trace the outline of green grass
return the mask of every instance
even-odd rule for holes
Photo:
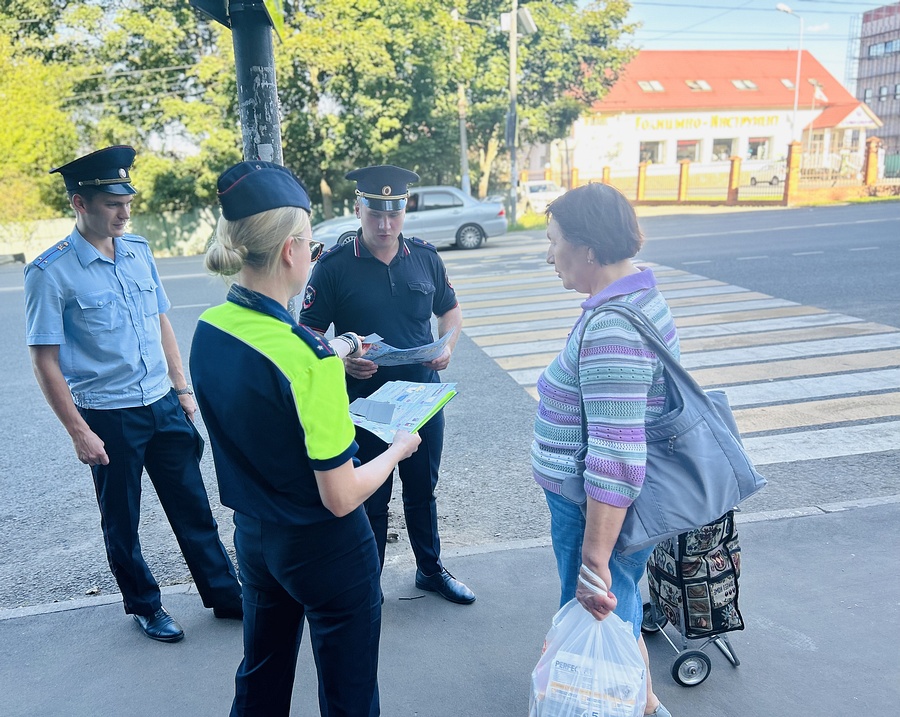
[[[544,214],[530,213],[526,213],[516,218],[518,219],[515,223],[509,222],[508,231],[525,231],[537,229],[544,229],[546,226],[546,218]]]

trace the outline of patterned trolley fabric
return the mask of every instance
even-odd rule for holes
[[[648,563],[648,579],[650,599],[656,613],[662,615],[688,639],[704,638],[731,631],[744,629],[744,622],[738,607],[738,579],[740,575],[741,557],[739,541],[734,522],[734,513],[730,511],[717,521],[662,542],[654,550]]]

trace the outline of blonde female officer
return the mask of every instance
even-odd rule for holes
[[[355,433],[349,415],[342,360],[320,336],[293,321],[286,303],[304,287],[311,264],[322,248],[311,239],[309,198],[300,182],[284,167],[260,161],[238,163],[217,180],[223,215],[205,261],[213,273],[237,277],[224,304],[203,313],[194,336],[190,365],[200,408],[210,435],[222,503],[235,510],[235,540],[244,600],[244,657],[238,669],[232,715],[288,716],[303,619],[308,622],[319,682],[321,714],[365,717],[380,714],[376,674],[381,615],[378,552],[362,505],[401,461],[416,451],[420,437],[399,432],[393,444],[367,464],[354,467]],[[363,352],[356,335],[350,334],[334,344],[355,357]]]

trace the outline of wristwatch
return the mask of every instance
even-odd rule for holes
[[[194,391],[190,385],[188,385],[184,388],[180,389],[175,389],[175,394],[179,396],[184,395],[193,395]]]

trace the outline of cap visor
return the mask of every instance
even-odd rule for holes
[[[359,201],[369,208],[375,211],[398,211],[404,209],[407,203],[407,198],[394,199],[390,200],[373,199],[368,197],[360,196]]]
[[[127,183],[125,184],[114,184],[96,187],[98,190],[108,193],[118,195],[133,195],[137,193],[133,186]]]

